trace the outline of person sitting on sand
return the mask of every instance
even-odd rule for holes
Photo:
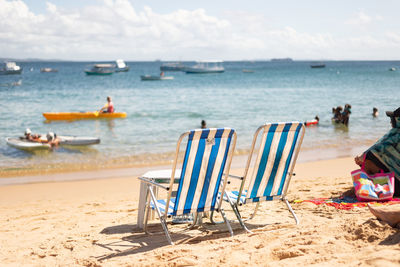
[[[29,141],[35,142],[39,142],[41,135],[37,134],[32,134],[31,130],[28,127],[25,131],[24,135],[24,139],[28,140]]]
[[[379,113],[377,108],[375,107],[373,107],[372,117],[373,116],[374,117],[378,117]]]
[[[395,205],[384,207],[373,207],[369,204],[368,203],[368,207],[371,213],[375,216],[380,220],[387,222],[390,226],[399,228],[400,226],[400,207],[399,205]]]
[[[390,117],[392,129],[387,133],[380,139],[371,147],[362,154],[354,158],[356,165],[362,166],[365,158],[365,171],[369,174],[375,174],[382,170],[385,172],[394,172],[395,176],[395,196],[400,196],[400,107],[392,112],[390,111],[386,112],[387,116]]]
[[[109,95],[107,98],[107,103],[101,108],[99,112],[102,113],[112,113],[114,112],[114,108],[111,97]]]

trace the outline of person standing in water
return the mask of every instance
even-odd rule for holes
[[[99,112],[102,113],[113,113],[114,111],[114,106],[112,100],[110,96],[108,96],[107,99],[107,103],[101,108]]]
[[[379,113],[377,108],[375,107],[373,107],[373,111],[372,116],[374,117],[378,117]]]

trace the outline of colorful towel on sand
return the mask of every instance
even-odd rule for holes
[[[296,203],[309,202],[313,203],[317,205],[325,204],[326,205],[335,207],[337,209],[345,210],[349,210],[355,207],[366,207],[368,203],[375,206],[385,205],[400,204],[400,198],[393,198],[392,200],[383,202],[378,202],[374,201],[368,202],[362,202],[358,201],[356,197],[346,196],[342,197],[334,198],[320,198],[309,200],[295,200],[294,202]]]

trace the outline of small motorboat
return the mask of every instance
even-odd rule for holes
[[[396,71],[396,68],[394,67],[392,67],[388,70],[391,71]]]
[[[129,71],[130,67],[127,65],[126,64],[122,59],[117,59],[116,61],[116,65],[115,72],[125,72]]]
[[[45,142],[47,140],[45,134],[43,134],[40,139],[45,143],[39,142],[29,141],[23,137],[15,138],[9,138],[11,137],[6,138],[6,142],[8,145],[19,149],[26,150],[48,149],[51,148],[51,145]],[[100,139],[96,137],[74,136],[56,136],[59,140],[59,145],[76,146],[81,146],[98,144],[100,143]]]
[[[139,77],[142,79],[140,80],[145,81],[153,81],[168,80],[172,80],[175,78],[172,76],[161,76],[163,75],[158,76],[152,75],[143,75]]]
[[[5,62],[3,68],[0,68],[0,75],[3,74],[7,75],[10,74],[21,74],[22,70],[22,68],[15,63],[17,62]]]
[[[327,66],[323,63],[313,63],[309,65],[311,66],[309,67],[314,68],[324,68]]]
[[[11,138],[7,137],[9,138],[5,138],[7,145],[8,145],[12,147],[24,150],[33,150],[48,149],[51,147],[49,143],[32,142],[25,139],[17,138]]]
[[[186,67],[182,70],[188,74],[200,74],[219,73],[223,73],[225,70],[223,66],[222,65],[223,61],[219,60],[209,60],[205,61],[197,61],[197,64],[193,66],[189,67]]]
[[[86,69],[85,72],[88,75],[110,75],[114,73],[115,71],[115,65],[113,64],[94,64],[90,69]]]
[[[54,73],[59,71],[57,69],[49,68],[42,68],[41,67],[40,72],[45,73]]]
[[[245,73],[254,73],[254,70],[248,69],[243,69],[242,72]]]

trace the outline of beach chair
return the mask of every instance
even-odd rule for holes
[[[301,146],[305,131],[304,124],[297,122],[290,122],[288,123],[268,123],[258,128],[255,133],[243,177],[230,175],[230,177],[242,180],[239,190],[235,191],[226,191],[223,199],[230,204],[240,224],[246,231],[250,232],[245,225],[244,221],[254,218],[261,201],[265,201],[280,200],[286,203],[297,224],[299,224],[299,220],[293,210],[286,198],[286,195],[296,161]],[[257,203],[253,213],[249,218],[243,219],[239,211],[239,206],[255,202]],[[252,157],[255,150],[257,155],[256,160],[252,162]],[[262,137],[258,143],[256,142],[260,135]],[[249,172],[251,166],[253,171]],[[257,143],[257,150],[254,149]]]
[[[139,177],[140,180],[146,183],[147,189],[146,215],[145,216],[144,229],[147,234],[147,225],[150,209],[155,210],[159,218],[165,234],[170,244],[173,244],[168,229],[166,221],[173,216],[177,216],[193,214],[197,218],[197,214],[210,211],[215,211],[221,214],[231,235],[233,236],[233,232],[221,206],[222,202],[218,197],[224,190],[226,185],[233,153],[236,143],[236,133],[234,129],[226,128],[218,129],[199,129],[190,131],[181,135],[177,144],[176,153],[172,168],[169,186],[162,185],[149,178]],[[176,186],[176,197],[172,196],[179,151],[181,143],[188,136],[179,182]],[[167,191],[167,200],[157,200],[153,188],[157,187]],[[197,219],[193,222],[196,223]]]

